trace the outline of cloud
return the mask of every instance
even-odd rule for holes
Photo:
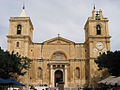
[[[84,41],[85,34],[84,33],[84,26],[88,17],[91,17],[92,14],[93,4],[92,0],[27,0],[25,1],[26,5],[26,12],[28,16],[30,16],[35,29],[34,28],[33,42],[42,42],[49,39],[56,37],[58,33],[63,37],[73,41],[83,43]],[[111,46],[112,50],[120,49],[119,45],[120,43],[119,35],[120,35],[119,29],[119,25],[120,17],[119,19],[120,14],[119,10],[120,6],[120,0],[95,0],[96,8],[96,10],[102,9],[103,11],[103,15],[109,19],[109,30],[110,34],[112,37],[111,42]],[[3,43],[6,39],[5,38],[8,33],[9,27],[9,22],[8,24],[9,18],[9,17],[13,16],[19,16],[19,15],[21,11],[22,3],[24,3],[20,0],[14,0],[10,1],[6,0],[2,0],[2,1],[0,4],[0,10],[1,14],[0,21],[1,19],[0,26],[0,41],[1,39],[0,43],[5,50],[7,45],[6,42],[8,41],[5,42],[6,45],[3,45],[2,41]]]

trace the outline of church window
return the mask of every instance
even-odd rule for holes
[[[61,55],[56,55],[56,60],[61,60]]]
[[[99,52],[99,56],[100,55],[103,53]]]
[[[38,78],[41,79],[42,79],[42,78],[43,74],[42,76],[43,71],[41,67],[39,67],[38,70]]]
[[[78,67],[76,67],[75,72],[75,76],[78,80],[80,77],[80,68]]]
[[[22,26],[21,25],[17,25],[17,34],[21,34],[21,32]]]
[[[16,54],[18,55],[20,53],[17,52]]]
[[[17,42],[16,45],[16,47],[19,47],[19,42]]]
[[[101,26],[99,25],[96,26],[97,35],[101,35]]]

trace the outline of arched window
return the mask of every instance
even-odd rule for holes
[[[18,56],[19,54],[17,51],[16,55]]]
[[[99,52],[99,56],[100,55],[103,53]]]
[[[43,73],[43,71],[41,67],[39,67],[38,70],[38,75],[37,75],[39,79],[42,79]]]
[[[18,26],[17,24],[17,34],[21,34],[22,25],[21,27],[20,23]]]
[[[75,72],[75,76],[78,80],[80,77],[80,68],[78,67],[76,67]]]
[[[97,25],[96,28],[97,35],[101,35],[101,26],[99,25]]]
[[[17,42],[16,45],[16,47],[19,47],[19,42]]]
[[[18,52],[15,54],[20,54]]]

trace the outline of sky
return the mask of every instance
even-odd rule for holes
[[[37,43],[41,43],[52,38],[54,38],[58,36],[59,33],[61,37],[62,37],[75,42],[78,43],[84,43],[85,39],[85,37],[84,26],[88,18],[92,16],[92,11],[95,3],[96,9],[97,10],[98,10],[102,9],[103,13],[103,16],[108,18],[109,20],[109,24],[108,22],[109,28],[109,33],[112,38],[111,39],[111,51],[120,50],[120,28],[119,30],[120,22],[120,0],[0,0],[0,47],[5,50],[7,49],[7,37],[9,29],[9,21],[10,17],[18,17],[20,14],[21,13],[23,4],[25,4],[25,9],[27,16],[31,18],[32,23],[34,27],[33,38],[33,42]]]

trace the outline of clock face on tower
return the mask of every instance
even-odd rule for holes
[[[96,45],[96,46],[100,51],[103,47],[103,43],[102,42],[98,42]]]
[[[101,51],[107,53],[107,49],[105,48]]]
[[[95,54],[99,53],[98,52],[98,51],[95,47],[93,50],[94,55]]]

